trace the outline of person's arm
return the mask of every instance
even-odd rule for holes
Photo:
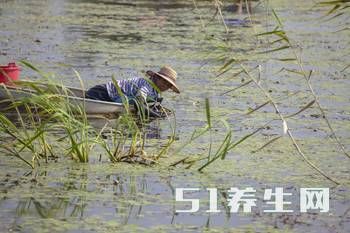
[[[143,101],[145,103],[152,103],[157,101],[157,97],[158,95],[154,92],[155,91],[146,85],[142,87],[141,87],[138,92],[137,97]]]

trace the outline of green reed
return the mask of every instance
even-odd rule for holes
[[[116,128],[109,130],[113,138],[112,143],[102,142],[102,145],[112,162],[127,161],[129,162],[136,161],[143,163],[153,163],[166,153],[174,141],[175,136],[171,136],[166,146],[157,154],[148,156],[145,150],[145,145],[147,138],[146,133],[143,126],[150,120],[150,112],[148,109],[147,103],[143,99],[139,98],[132,99],[133,105],[131,106],[129,102],[130,100],[123,94],[114,77],[112,79],[122,100],[123,106],[127,110],[116,119]],[[173,130],[173,135],[175,134],[175,130]],[[126,146],[128,141],[128,146]]]
[[[200,162],[200,167],[196,169],[200,172],[214,162],[219,159],[224,160],[229,151],[233,150],[236,147],[247,140],[265,127],[261,127],[251,133],[248,134],[241,137],[235,142],[232,138],[232,132],[230,126],[224,118],[213,117],[210,108],[210,103],[208,97],[205,100],[205,105],[206,123],[204,127],[199,129],[194,130],[189,140],[188,140],[182,145],[178,149],[175,153],[178,153],[193,142],[201,137],[211,133],[212,127],[222,125],[225,129],[225,135],[220,145],[216,148],[216,152],[213,154],[211,153],[212,145],[212,141],[209,142],[209,155],[203,155],[198,158],[192,158],[192,156],[188,156],[170,165],[175,166],[181,163],[187,165],[187,169],[188,168],[197,163]]]
[[[302,61],[296,49],[295,43],[290,38],[288,34],[284,29],[282,21],[274,10],[270,10],[277,24],[273,30],[261,33],[257,33],[253,27],[257,42],[262,43],[261,38],[266,38],[267,44],[263,44],[269,47],[261,52],[248,53],[245,58],[238,58],[231,51],[232,46],[229,40],[217,44],[218,50],[222,52],[214,61],[223,63],[218,71],[217,79],[225,74],[233,78],[242,77],[242,84],[221,94],[226,95],[248,86],[254,85],[257,91],[261,93],[265,98],[264,103],[248,111],[247,115],[253,114],[268,105],[273,107],[274,111],[278,118],[268,121],[265,125],[258,127],[250,133],[242,137],[236,141],[232,141],[232,134],[228,127],[226,127],[226,135],[215,153],[211,157],[210,152],[213,144],[209,143],[209,155],[196,158],[192,158],[188,156],[171,165],[186,164],[188,169],[194,164],[200,162],[198,170],[201,171],[219,158],[224,159],[227,153],[238,145],[246,141],[247,139],[256,135],[263,129],[279,119],[283,129],[283,134],[275,137],[266,142],[259,148],[254,150],[255,153],[273,144],[285,135],[289,137],[292,144],[297,152],[306,163],[319,174],[338,185],[340,183],[328,175],[314,164],[307,156],[293,135],[292,131],[288,125],[288,120],[315,106],[319,111],[324,119],[333,138],[338,145],[345,156],[349,157],[349,154],[337,136],[316,94],[310,81],[313,71],[305,69]],[[278,57],[274,56],[274,60],[287,63],[292,63],[297,65],[300,69],[292,70],[286,67],[281,70],[291,74],[303,77],[310,92],[312,98],[309,103],[300,107],[295,113],[286,115],[281,112],[277,100],[270,95],[268,90],[264,87],[263,83],[269,80],[263,80],[261,73],[261,65],[252,66],[260,55],[274,54],[281,51],[289,52],[288,57]],[[318,5],[325,6],[333,6],[327,15],[333,15],[333,18],[349,12],[349,1],[323,1]],[[179,150],[188,145],[192,141],[210,132],[213,124],[210,117],[210,111],[208,99],[206,99],[206,107],[207,123],[204,128],[195,130],[189,140]],[[201,20],[201,24],[205,27],[203,20]],[[227,35],[229,32],[225,25]],[[221,7],[215,4],[215,8]],[[269,1],[264,1],[267,5]]]
[[[90,155],[97,152],[96,148],[102,149],[102,154],[106,154],[111,162],[119,162],[123,161],[130,162],[152,163],[160,157],[159,155],[148,156],[144,149],[146,141],[146,133],[142,126],[148,122],[150,116],[144,113],[143,108],[147,108],[139,101],[134,105],[143,107],[136,107],[140,110],[135,115],[135,108],[129,104],[125,96],[123,96],[124,113],[119,115],[115,120],[116,125],[115,129],[108,126],[108,120],[103,128],[98,130],[90,125],[89,118],[85,111],[85,102],[82,104],[77,104],[74,99],[68,97],[75,95],[68,88],[61,84],[52,81],[50,75],[42,71],[25,61],[21,63],[26,67],[36,71],[42,81],[27,82],[23,81],[17,82],[18,86],[32,90],[32,93],[19,99],[15,99],[11,94],[10,90],[7,90],[9,98],[8,103],[8,109],[14,111],[16,116],[20,123],[17,127],[5,114],[0,114],[0,132],[13,140],[10,146],[6,141],[2,141],[0,145],[0,149],[22,160],[32,167],[33,167],[43,159],[47,162],[52,158],[57,160],[57,154],[62,154],[62,147],[67,156],[79,162],[88,162]],[[33,155],[31,160],[25,159],[25,153],[26,151]],[[75,73],[80,82],[83,90],[82,81],[78,73]],[[108,133],[108,137],[103,136]]]

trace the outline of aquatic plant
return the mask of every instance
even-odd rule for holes
[[[270,120],[263,126],[258,128],[250,134],[243,137],[237,143],[231,142],[231,134],[227,133],[216,154],[204,164],[200,166],[198,170],[202,170],[220,157],[223,158],[226,153],[231,150],[237,145],[243,142],[248,138],[256,134],[265,127],[271,127],[268,125],[278,120],[281,122],[282,134],[274,137],[253,151],[255,153],[267,147],[272,145],[286,135],[290,138],[292,144],[297,152],[308,165],[318,173],[327,179],[339,185],[339,182],[332,177],[328,175],[313,163],[307,156],[292,133],[287,121],[289,119],[297,116],[312,107],[316,107],[319,111],[322,118],[325,122],[331,134],[331,138],[333,138],[345,156],[349,157],[349,155],[339,138],[336,134],[326,113],[317,96],[311,83],[312,70],[306,70],[300,56],[296,50],[296,46],[289,37],[283,26],[281,19],[278,17],[276,12],[272,8],[271,12],[278,24],[272,30],[260,33],[255,33],[255,37],[265,48],[263,51],[253,54],[256,61],[256,56],[270,54],[285,51],[293,56],[275,58],[276,60],[287,63],[291,62],[299,67],[298,69],[283,68],[281,71],[300,76],[304,79],[309,92],[312,98],[308,103],[302,106],[294,113],[288,114],[282,113],[276,100],[270,95],[270,91],[264,87],[263,82],[268,82],[268,80],[263,80],[262,73],[262,66],[258,65],[252,66],[248,57],[244,60],[236,58],[231,52],[231,45],[229,40],[218,45],[222,50],[223,53],[216,58],[214,62],[221,61],[223,64],[218,71],[217,78],[234,71],[233,76],[231,73],[230,78],[242,77],[242,84],[222,93],[222,95],[231,94],[238,90],[249,86],[254,85],[266,99],[262,104],[258,104],[257,107],[251,109],[245,114],[250,115],[269,105],[273,107],[274,112],[279,118]],[[331,1],[327,2],[323,2],[323,5],[334,4],[335,6],[328,14],[332,13],[337,10],[348,10],[347,1]],[[207,117],[207,124],[205,128],[200,131],[200,133],[194,132],[190,140],[195,139],[210,130],[210,122]],[[172,164],[172,165],[191,163],[204,160],[202,157],[196,160],[186,157],[179,161]],[[215,8],[221,7],[218,1],[214,1]],[[209,109],[206,103],[206,111],[208,116]],[[266,38],[266,41],[262,41],[261,38]],[[212,146],[209,145],[209,152]],[[222,11],[217,10],[218,14]],[[226,25],[226,33],[228,33]]]
[[[327,20],[329,20],[338,17],[339,17],[345,14],[349,14],[350,10],[350,1],[348,0],[333,0],[329,1],[321,1],[315,4],[318,6],[330,8],[326,14],[326,16],[331,16],[331,18]]]
[[[188,140],[182,145],[178,149],[175,153],[178,153],[193,142],[199,138],[209,133],[210,134],[214,124],[220,123],[224,126],[226,131],[225,134],[224,139],[221,143],[216,150],[216,152],[212,155],[212,141],[209,142],[209,151],[208,155],[204,155],[197,158],[192,158],[192,156],[188,156],[177,161],[171,164],[171,166],[175,166],[179,164],[185,164],[188,166],[185,168],[189,168],[200,161],[201,163],[200,167],[196,170],[201,171],[205,168],[214,162],[219,159],[224,160],[228,152],[232,150],[239,145],[251,137],[265,127],[260,127],[252,132],[248,134],[243,136],[236,141],[232,141],[232,132],[230,127],[224,118],[218,119],[213,122],[211,115],[209,99],[207,98],[205,99],[205,103],[206,121],[207,119],[206,125],[202,128],[194,130],[189,140]]]
[[[9,90],[4,86],[3,86],[7,93],[10,98],[11,99],[6,102],[11,101],[12,103],[9,107],[14,109],[16,115],[11,117],[19,119],[16,125],[4,114],[0,112],[0,132],[1,132],[9,137],[8,140],[4,140],[0,145],[0,148],[4,150],[8,153],[20,159],[33,168],[34,168],[36,164],[40,164],[40,159],[44,157],[47,162],[49,154],[52,156],[52,150],[50,145],[46,139],[45,135],[47,130],[47,125],[43,124],[38,125],[36,117],[34,116],[32,108],[25,104],[21,105],[15,101]],[[32,153],[32,157],[30,161],[24,158],[21,154],[24,150],[28,150]],[[19,107],[24,108],[28,113],[28,120],[24,119],[20,113]]]
[[[150,119],[150,115],[143,111],[146,107],[139,101],[135,100],[135,104],[139,110],[137,115],[134,114],[133,108],[119,89],[125,109],[125,113],[115,118],[116,128],[108,127],[109,121],[99,130],[91,126],[89,122],[88,116],[85,111],[85,101],[81,106],[68,97],[74,95],[70,90],[63,85],[52,81],[49,74],[43,72],[28,62],[22,61],[24,66],[37,72],[43,80],[42,82],[35,81],[31,82],[21,81],[16,84],[33,90],[30,95],[19,99],[10,98],[8,109],[15,110],[16,115],[21,122],[20,127],[16,127],[4,114],[0,114],[0,128],[2,133],[11,137],[14,141],[13,145],[8,146],[6,141],[0,143],[0,147],[4,150],[26,162],[29,166],[34,167],[34,161],[38,163],[43,156],[48,161],[49,156],[56,158],[62,153],[61,148],[64,148],[67,156],[77,161],[84,162],[88,162],[90,154],[95,153],[95,147],[103,148],[102,155],[105,151],[111,162],[119,162],[123,161],[128,162],[152,163],[162,156],[158,155],[148,157],[144,149],[146,138],[146,134],[142,127]],[[22,153],[24,149],[27,149],[33,154],[32,163],[23,158]],[[83,89],[83,83],[79,73],[74,70],[76,76],[79,80]],[[15,151],[15,144],[20,143],[23,147]],[[164,154],[166,150],[161,150],[160,154]],[[10,97],[11,91],[7,91]],[[54,132],[60,132],[55,136]],[[29,119],[30,124],[26,123]],[[168,143],[169,147],[172,143]]]
[[[313,73],[313,70],[308,70],[310,71],[305,70],[304,66],[300,57],[297,53],[291,41],[288,36],[287,32],[283,29],[283,25],[276,12],[273,9],[272,12],[278,24],[274,30],[256,35],[259,36],[269,36],[271,35],[279,37],[278,42],[283,43],[281,47],[267,51],[266,52],[268,53],[277,51],[287,49],[292,52],[293,60],[299,65],[299,70],[292,70],[286,69],[287,72],[292,72],[297,75],[299,75],[303,77],[312,96],[314,99],[299,111],[292,116],[294,116],[300,113],[315,104],[319,110],[323,119],[324,119],[330,131],[332,136],[343,152],[346,156],[350,158],[349,154],[346,150],[344,146],[340,141],[333,128],[327,116],[323,107],[320,103],[318,96],[317,96],[311,83],[311,77]],[[276,43],[276,39],[270,44],[272,45]]]

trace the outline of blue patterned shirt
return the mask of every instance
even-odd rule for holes
[[[136,78],[120,80],[116,80],[118,85],[125,96],[130,100],[140,97],[146,102],[150,101],[149,100],[153,101],[160,97],[160,95],[152,86],[149,81],[144,78],[142,78],[136,77]],[[121,98],[118,93],[118,91],[113,82],[111,81],[106,84],[107,90],[109,96],[114,102],[118,102],[120,103],[122,102]]]

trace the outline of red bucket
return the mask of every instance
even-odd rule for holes
[[[14,63],[10,63],[6,66],[0,66],[0,83],[7,83],[12,81],[13,79],[14,81],[19,79],[20,72],[20,68],[13,62]]]

